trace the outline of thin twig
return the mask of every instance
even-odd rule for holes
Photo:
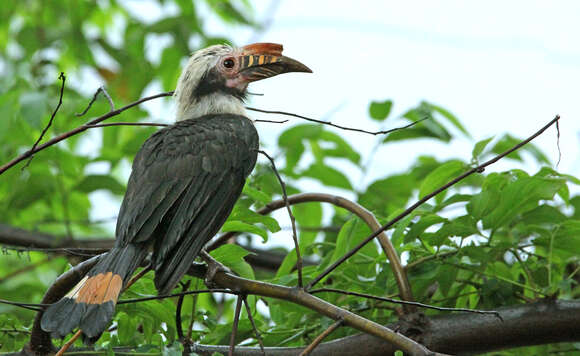
[[[298,287],[301,288],[303,287],[302,269],[302,260],[297,234],[295,218],[291,210],[287,195],[285,182],[284,182],[279,174],[275,165],[274,159],[270,156],[264,151],[258,149],[258,152],[264,155],[270,162],[273,170],[278,180],[282,190],[283,197],[286,207],[289,216],[291,221],[293,236],[297,260],[296,265],[298,277]]]
[[[556,169],[558,169],[559,165],[561,160],[562,154],[560,146],[560,133],[559,122],[556,122],[557,139],[556,144],[557,142],[558,158],[556,165]]]
[[[82,330],[79,329],[71,338],[70,340],[65,343],[55,355],[56,356],[62,356],[79,337],[82,333]]]
[[[265,356],[266,355],[262,338],[253,318],[251,309],[247,300],[247,296],[245,295],[241,295],[239,296],[243,298],[243,301],[248,317],[253,329],[263,355]]]
[[[235,348],[235,340],[237,333],[239,321],[240,313],[241,313],[242,297],[238,295],[236,306],[233,324],[232,333],[230,339],[230,341],[229,356],[233,356],[233,355]]]
[[[90,109],[96,100],[98,96],[99,93],[103,93],[103,94],[109,103],[110,109],[110,111],[114,111],[114,106],[112,98],[110,96],[104,87],[105,86],[100,86],[97,90],[90,101],[85,109],[80,113],[76,113],[75,116],[80,117],[84,116]]]
[[[51,146],[55,145],[55,144],[87,130],[93,125],[97,124],[105,120],[118,115],[123,112],[129,109],[139,105],[145,102],[159,98],[173,95],[173,92],[165,92],[140,99],[123,107],[107,113],[93,120],[74,129],[57,136],[51,139],[45,143],[34,148],[18,156],[0,167],[0,175],[12,167],[36,153]]]
[[[444,185],[419,200],[396,217],[385,224],[335,262],[312,280],[306,288],[308,290],[311,288],[335,269],[381,233],[386,230],[405,217],[428,200],[467,177],[476,172],[480,173],[484,171],[486,167],[496,162],[525,145],[541,134],[560,119],[560,115],[556,115],[556,117],[543,127],[525,140],[519,143],[506,151],[483,163],[471,169]]]
[[[184,352],[187,354],[191,354],[192,352],[191,348],[193,343],[192,338],[193,329],[195,320],[196,311],[196,307],[199,294],[194,294],[192,298],[192,302],[191,317],[186,338],[183,340]],[[194,290],[197,290],[199,287],[199,279],[196,279],[195,282]]]
[[[61,106],[63,97],[65,84],[66,80],[66,77],[62,71],[57,79],[62,80],[59,97],[59,101],[52,114],[47,125],[44,128],[40,135],[33,145],[31,149],[26,152],[34,152],[40,142],[48,130],[51,126],[57,113]],[[33,158],[33,154],[30,154],[29,159],[26,164],[22,168],[23,171],[27,166],[28,167]]]
[[[123,292],[127,290],[127,289],[133,285],[136,281],[142,277],[151,270],[152,270],[152,266],[153,265],[149,264],[138,273],[134,276],[132,278],[123,289],[122,293]]]
[[[0,304],[5,304],[19,307],[25,309],[36,311],[42,311],[45,306],[44,304],[24,303],[17,302],[1,299],[0,300]]]
[[[271,120],[255,119],[257,120],[253,120],[253,122],[257,122],[272,123],[276,123],[280,124],[288,122],[290,120],[281,120],[279,121],[275,120]]]
[[[267,110],[250,107],[246,107],[247,110],[264,113],[273,114],[277,114],[289,116],[299,118],[304,120],[322,124],[327,125],[344,130],[374,135],[388,134],[394,131],[405,129],[415,125],[425,120],[429,119],[429,116],[416,121],[410,123],[410,124],[403,126],[387,130],[375,131],[369,131],[361,129],[343,126],[335,124],[329,121],[325,121],[311,118],[304,116],[292,113],[281,111]]]
[[[436,310],[441,311],[452,311],[467,312],[481,314],[493,314],[501,320],[500,312],[494,311],[488,311],[475,309],[459,308],[438,307],[418,302],[407,301],[401,300],[385,297],[381,297],[363,293],[354,292],[346,291],[338,289],[330,288],[321,288],[319,289],[311,290],[310,293],[314,294],[324,292],[329,292],[355,296],[375,300],[398,304],[405,305],[411,305],[423,308]]]
[[[193,295],[205,293],[225,293],[235,295],[239,294],[238,293],[229,289],[208,289],[204,290],[189,290],[189,291],[172,294],[165,295],[161,295],[146,297],[130,299],[121,300],[116,303],[119,304],[123,304],[143,302],[147,301],[156,300],[162,300],[162,299],[178,297],[186,295]]]
[[[112,99],[108,92],[106,90],[104,86],[102,86],[100,87],[101,91],[107,100],[109,104],[110,108],[110,111],[112,111],[116,108],[114,108],[114,104]]]
[[[94,125],[86,125],[90,128],[106,127],[117,126],[154,126],[165,127],[170,126],[172,125],[160,123],[152,123],[144,122],[146,123],[138,122],[117,122],[115,123],[96,124]]]
[[[306,356],[310,354],[325,338],[337,329],[342,325],[344,321],[341,319],[339,319],[332,324],[312,341],[300,354],[299,356]]]
[[[183,302],[185,295],[181,295],[183,296],[179,296],[176,306],[176,317],[175,315],[176,323],[176,329],[179,341],[185,342],[185,338],[183,333],[182,322],[181,313]],[[189,286],[190,286],[191,280],[186,280],[188,281],[183,284],[182,285],[182,289],[184,292],[188,290]]]

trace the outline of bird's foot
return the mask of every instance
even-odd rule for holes
[[[200,254],[200,256],[208,266],[204,281],[206,286],[211,289],[216,288],[220,288],[215,282],[215,275],[219,272],[231,273],[231,270],[212,257],[206,252],[202,251]]]

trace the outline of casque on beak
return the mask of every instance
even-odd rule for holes
[[[275,76],[279,74],[291,72],[312,72],[308,67],[298,61],[282,55],[283,46],[279,44],[269,43],[256,43],[242,47],[242,53],[240,57],[240,67],[239,72],[247,82],[251,82]]]

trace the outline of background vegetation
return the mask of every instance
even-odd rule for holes
[[[530,143],[508,157],[516,166],[523,156],[532,157],[538,166],[530,173],[519,169],[473,175],[432,199],[401,220],[389,232],[390,240],[403,260],[415,300],[442,307],[488,309],[554,299],[575,300],[579,299],[580,261],[580,196],[575,194],[579,179],[555,172],[552,161]],[[141,98],[152,88],[173,91],[184,58],[195,49],[229,40],[212,36],[198,12],[198,7],[227,23],[254,27],[249,4],[223,1],[175,1],[179,13],[150,24],[126,10],[122,2],[111,1],[94,2],[61,1],[55,2],[24,1],[7,3],[0,8],[0,159],[1,165],[29,149],[45,127],[58,101],[62,82],[57,79],[62,70],[69,78],[64,88],[63,103],[45,138],[54,137],[110,110],[108,102],[101,96],[84,117],[76,117],[87,105],[96,89],[83,86],[83,72],[97,73],[117,108]],[[0,261],[0,297],[7,300],[37,304],[56,277],[78,261],[99,251],[113,235],[106,223],[92,220],[94,209],[104,209],[91,203],[90,193],[106,191],[112,199],[122,199],[129,164],[144,140],[155,131],[155,127],[119,126],[92,129],[36,154],[29,164],[21,163],[0,176],[0,243],[4,244]],[[475,138],[471,161],[453,159],[442,162],[427,154],[418,158],[405,174],[387,175],[360,189],[343,168],[346,161],[353,172],[364,174],[370,164],[381,164],[380,156],[362,163],[360,152],[341,136],[341,130],[320,124],[302,123],[286,129],[279,137],[277,147],[263,147],[273,156],[290,195],[303,192],[303,179],[316,180],[326,187],[340,188],[384,223],[401,213],[404,208],[477,164],[515,145],[523,133],[493,138]],[[295,251],[269,248],[248,237],[259,236],[265,241],[282,228],[290,240],[287,223],[255,212],[280,196],[280,185],[266,160],[257,166],[223,231],[241,231],[236,244],[223,245],[211,254],[241,276],[285,286],[296,286]],[[343,208],[323,208],[322,202],[294,205],[301,251],[305,259],[304,280],[309,281],[373,232],[362,221]],[[138,354],[177,353],[184,349],[175,326],[176,298],[119,305],[112,329],[99,339],[94,348],[111,354],[117,346]],[[251,297],[249,303],[265,346],[305,346],[334,322],[314,311],[279,299]],[[389,263],[380,245],[371,242],[321,282],[325,287],[386,297],[398,297],[399,291]],[[232,331],[236,298],[216,293],[183,298],[181,327],[187,331],[194,320],[191,339],[202,344],[227,345]],[[376,137],[378,146],[401,140],[432,139],[446,146],[457,135],[471,136],[452,113],[432,103],[422,102],[402,115],[409,122],[428,118],[412,128]],[[18,351],[28,342],[35,311],[0,304],[0,352]],[[356,296],[325,292],[316,296],[381,324],[394,323],[403,313],[400,306]],[[528,347],[525,354],[578,353],[579,344],[562,343]],[[124,294],[123,299],[155,295],[150,272]],[[148,57],[146,44],[157,35],[171,35],[172,42],[156,60]],[[369,117],[389,125],[391,100],[369,103]],[[14,226],[50,241],[38,251],[14,237]],[[250,346],[257,345],[250,321],[243,313],[236,340]],[[145,110],[137,106],[113,120],[125,122],[153,121]],[[340,327],[327,340],[359,333],[354,328]],[[192,287],[203,288],[202,280],[190,276],[184,281]],[[109,36],[110,27],[120,29],[121,38]],[[507,350],[495,354],[509,355],[524,352]],[[429,316],[444,312],[422,309]],[[267,264],[259,256],[274,256]]]

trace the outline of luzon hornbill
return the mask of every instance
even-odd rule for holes
[[[64,298],[45,309],[40,326],[54,337],[63,337],[78,327],[89,340],[99,337],[111,321],[120,292],[147,255],[152,251],[151,264],[155,272],[154,283],[160,295],[168,294],[183,276],[204,245],[216,234],[226,220],[241,192],[246,179],[253,169],[257,158],[258,134],[251,120],[245,116],[244,101],[249,83],[287,72],[312,72],[309,68],[297,61],[282,55],[282,45],[269,43],[258,43],[239,48],[222,45],[215,45],[195,52],[190,58],[179,79],[175,94],[177,103],[176,123],[153,134],[141,147],[135,158],[116,226],[116,240],[114,246]]]

